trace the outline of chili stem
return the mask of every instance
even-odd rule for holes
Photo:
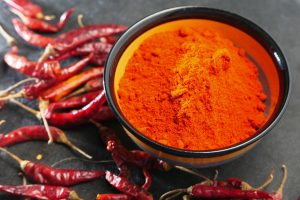
[[[13,98],[8,100],[13,103],[27,111],[38,117],[39,116],[39,112],[24,104],[18,101]]]
[[[89,159],[92,159],[92,156],[91,156],[86,153],[81,149],[70,142],[66,144],[68,146],[75,151],[76,151],[84,156]]]
[[[184,195],[183,198],[183,200],[190,200],[190,196],[188,195]]]
[[[25,83],[32,81],[36,81],[39,79],[35,78],[28,78],[23,80],[22,80],[18,82],[4,90],[0,91],[0,95],[1,97],[8,94],[9,93],[13,90]]]
[[[79,14],[77,17],[77,22],[79,26],[80,27],[84,27],[83,20],[83,14]]]
[[[0,126],[4,124],[6,121],[5,120],[1,120],[0,122]]]
[[[12,13],[18,16],[23,22],[27,20],[26,19],[24,15],[20,12],[14,9],[9,9]]]
[[[182,171],[189,173],[204,179],[207,181],[211,182],[211,180],[205,176],[197,172],[187,168],[180,166],[174,166],[174,168],[175,168]]]
[[[53,138],[51,132],[49,128],[49,125],[45,117],[45,112],[48,105],[48,102],[46,101],[41,101],[39,102],[40,116],[44,125],[49,138],[48,143],[49,144],[53,143]]]
[[[254,189],[256,190],[262,190],[268,186],[272,181],[274,176],[273,177],[274,169],[272,169],[272,170],[268,177],[264,182],[262,185],[257,188]]]
[[[219,175],[219,172],[216,168],[215,172],[215,176],[214,174],[213,180],[216,181],[217,180]]]
[[[178,196],[183,193],[186,193],[187,192],[186,189],[174,189],[176,190],[172,190],[165,193],[158,199],[161,200],[165,200],[174,198]]]
[[[48,57],[55,54],[56,53],[52,45],[50,44],[48,44],[45,49],[43,53],[39,59],[38,58],[38,63],[43,62],[48,59]]]
[[[286,165],[282,165],[283,175],[282,180],[278,189],[276,193],[282,195],[284,186],[286,182],[287,176],[287,172],[288,174],[287,170]]]
[[[104,160],[98,161],[88,160],[76,157],[67,157],[52,164],[51,167],[54,167],[58,165],[67,161],[78,160],[85,162],[98,164],[105,163],[112,163],[115,161],[111,160]]]
[[[23,160],[16,155],[8,151],[4,148],[0,147],[0,151],[1,151],[7,154],[12,158],[18,162],[20,164],[21,164]]]
[[[49,21],[54,19],[57,17],[54,15],[46,15],[45,17],[44,15],[44,20]]]
[[[15,38],[14,38],[9,34],[8,34],[2,26],[1,24],[0,26],[0,33],[6,41],[9,46],[13,46],[17,44],[15,43],[17,43]]]
[[[4,101],[9,100],[15,98],[20,98],[24,96],[24,91],[22,90],[19,92],[14,94],[10,94],[6,96],[0,97],[0,101]]]

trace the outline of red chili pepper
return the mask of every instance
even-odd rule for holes
[[[271,195],[265,192],[256,190],[246,190],[244,191],[232,188],[221,187],[217,186],[212,186],[204,185],[200,183],[201,184],[196,184],[186,189],[176,189],[166,193],[165,194],[161,196],[159,200],[171,199],[174,198],[183,193],[189,194],[191,196],[195,198],[216,199],[272,199]]]
[[[80,96],[72,97],[61,101],[50,103],[48,107],[48,112],[56,112],[60,110],[63,110],[72,109],[84,106],[96,98],[99,93],[100,92],[93,92],[85,94],[84,94]]]
[[[45,116],[49,123],[61,127],[67,127],[73,125],[77,125],[88,122],[90,118],[94,115],[105,102],[106,100],[104,91],[102,91],[97,97],[88,104],[82,108],[78,110],[73,110],[69,112],[65,113],[54,113],[49,110],[46,110],[45,115]]]
[[[105,143],[107,151],[111,152],[113,158],[116,157],[118,163],[123,164],[125,163],[129,165],[141,168],[152,169],[159,169],[165,171],[167,171],[171,169],[171,165],[163,161],[153,157],[149,154],[145,152],[137,150],[132,151],[128,151],[120,142],[117,135],[113,130],[106,127],[99,123],[94,122],[94,124],[98,127],[100,136],[103,142]]]
[[[73,30],[60,35],[56,38],[54,43],[52,45],[55,50],[61,53],[69,51],[83,44],[98,38],[103,37],[109,36],[120,33],[126,30],[127,28],[126,26],[115,24],[102,24],[100,25],[92,25],[86,26],[76,29]]]
[[[107,37],[102,37],[100,38],[100,42],[105,43],[111,44],[115,44],[115,43],[118,39],[118,37],[113,36],[109,36]]]
[[[29,17],[27,17],[17,11],[13,11],[14,13],[18,15],[27,28],[32,29],[30,30],[35,30],[43,32],[50,32],[54,33],[60,31],[65,25],[67,21],[72,14],[74,10],[74,8],[71,8],[62,14],[57,24],[51,24],[42,20],[37,19]]]
[[[102,77],[100,78],[97,77],[97,78],[89,80],[84,86],[79,89],[68,95],[70,97],[75,96],[80,94],[89,92],[96,91],[103,89],[103,79]]]
[[[102,106],[98,111],[92,118],[92,120],[93,120],[97,122],[102,122],[116,119],[116,117],[110,108],[111,107],[106,106]]]
[[[37,63],[39,62],[28,61],[26,57],[21,56],[17,54],[18,50],[18,46],[13,46],[15,47],[12,47],[11,51],[5,54],[4,57],[4,61],[5,61],[7,65],[21,73],[28,75],[28,76],[35,77],[43,79],[51,79],[56,78],[59,74],[60,76],[61,70],[60,65],[58,61],[48,61]]]
[[[38,199],[43,200],[82,200],[77,194],[74,190],[71,190],[67,188],[58,186],[38,185],[22,185],[18,186],[4,185],[0,185],[0,192],[4,192],[15,196],[26,197]]]
[[[95,67],[97,68],[92,68],[85,71],[80,74],[74,76],[52,87],[44,92],[40,95],[42,99],[52,101],[57,101],[63,97],[67,95],[75,89],[77,88],[88,81],[97,77],[101,77],[103,73],[103,68],[101,67]]]
[[[96,198],[96,200],[132,200],[134,199],[130,196],[125,194],[98,194]]]
[[[66,52],[62,54],[57,54],[56,56],[52,56],[51,59],[58,60],[62,60],[75,56],[85,55],[88,54],[92,52],[97,57],[92,59],[94,60],[99,58],[100,57],[101,57],[102,61],[104,56],[106,60],[106,58],[112,47],[112,44],[100,42],[96,42],[92,41],[93,42],[86,43],[81,46],[78,47],[73,50]],[[95,61],[92,62],[93,64],[98,63],[95,65],[104,64],[105,60],[104,61],[98,62],[100,61],[95,62]]]
[[[56,38],[46,37],[38,34],[28,29],[24,23],[17,19],[13,19],[12,21],[15,29],[20,36],[28,43],[32,45],[37,47],[44,48],[49,44],[51,45],[54,50],[58,53],[62,54],[66,52],[70,51],[83,44],[87,42],[91,41],[100,37],[110,36],[114,34],[117,34],[124,31],[127,27],[120,25],[114,24],[92,25],[79,28],[73,30],[60,35]]]
[[[125,179],[113,174],[112,172],[108,171],[106,171],[105,179],[114,187],[123,193],[124,193],[137,199],[148,200],[152,200],[153,198],[151,194],[145,190],[134,184]]]
[[[4,152],[17,161],[24,175],[28,178],[39,184],[43,184],[59,186],[71,186],[79,183],[86,182],[92,180],[97,179],[105,174],[105,172],[101,170],[87,170],[65,169],[58,169],[50,167],[46,165],[26,160],[23,160],[14,154],[0,147],[0,151]]]
[[[35,83],[30,84],[26,86],[25,87],[23,92],[25,97],[25,98],[34,99],[41,95],[41,93],[45,91],[47,89],[59,83],[68,79],[81,71],[88,63],[91,58],[92,58],[93,54],[90,54],[90,55],[77,62],[74,63],[69,66],[62,69],[61,74],[56,80],[52,80],[48,81],[45,80],[41,80]]]
[[[49,139],[48,134],[44,126],[40,125],[35,125],[33,126],[26,126],[19,128],[4,135],[5,134],[0,134],[0,147],[7,147],[16,144],[28,141],[37,140],[42,140],[46,141]],[[85,153],[69,141],[69,140],[63,131],[55,127],[49,126],[50,131],[54,141],[63,144],[80,153],[86,157],[90,159],[92,157]]]
[[[269,199],[271,198],[270,194],[267,193],[262,191],[252,190],[243,191],[241,190],[230,188],[207,186],[201,184],[197,184],[188,188],[186,191],[188,193],[192,196],[196,198],[207,198],[222,199],[227,198],[254,199]]]
[[[19,12],[28,17],[40,19],[43,19],[44,17],[44,15],[41,8],[37,5],[28,0],[4,0],[4,1],[7,5],[13,9],[18,11]]]
[[[104,65],[106,61],[108,54],[100,54],[98,55],[94,55],[92,59],[90,61],[91,64],[98,65]]]
[[[28,43],[32,45],[37,47],[44,48],[49,44],[55,43],[53,42],[56,40],[50,37],[43,36],[32,31],[28,29],[24,23],[18,19],[14,18],[12,21],[14,27],[17,33]]]

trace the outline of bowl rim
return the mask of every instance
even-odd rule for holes
[[[111,50],[105,65],[103,83],[108,103],[112,109],[117,118],[127,130],[144,143],[157,150],[173,155],[192,158],[203,157],[212,157],[224,155],[237,151],[259,140],[272,129],[282,116],[287,106],[291,90],[290,72],[288,68],[287,62],[282,52],[279,47],[269,34],[253,22],[239,15],[223,10],[212,8],[193,6],[182,6],[163,10],[148,16],[140,20],[128,28],[128,30],[123,33]],[[246,140],[234,145],[225,148],[213,150],[205,150],[201,151],[197,150],[189,150],[179,149],[161,144],[145,136],[128,123],[119,111],[116,105],[114,98],[113,83],[109,80],[113,80],[116,67],[123,52],[132,41],[144,32],[158,25],[175,20],[186,19],[206,19],[221,22],[227,24],[245,32],[259,42],[269,54],[277,68],[278,73],[282,75],[283,83],[284,87],[282,96],[282,102],[279,106],[272,121],[265,128],[255,135]],[[114,67],[114,71],[112,72],[113,67]]]

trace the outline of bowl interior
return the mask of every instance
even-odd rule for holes
[[[201,27],[204,29],[211,29],[215,30],[223,36],[231,40],[237,47],[241,47],[246,51],[247,55],[257,66],[259,73],[259,78],[262,83],[267,98],[266,103],[267,107],[265,113],[267,119],[265,123],[252,138],[256,137],[272,124],[284,106],[287,94],[283,96],[286,78],[280,71],[282,67],[277,65],[280,63],[280,58],[274,50],[272,55],[269,48],[267,49],[253,37],[240,29],[224,23],[207,19],[179,19],[173,21],[160,24],[147,30],[140,34],[132,36],[127,43],[128,44],[124,49],[120,56],[115,58],[114,62],[117,63],[110,70],[110,90],[111,99],[113,102],[115,111],[119,116],[131,129],[140,134],[125,118],[119,106],[119,101],[118,92],[120,80],[125,72],[127,63],[134,53],[145,39],[154,34],[161,32],[174,30],[184,26],[195,27]],[[232,146],[237,146],[237,144]],[[259,38],[263,40],[263,38]],[[264,38],[267,39],[271,38]]]

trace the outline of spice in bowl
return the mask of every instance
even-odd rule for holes
[[[241,142],[256,134],[257,130],[267,121],[264,113],[266,96],[258,76],[258,70],[256,66],[247,56],[244,50],[236,46],[219,32],[213,29],[202,28],[201,26],[186,26],[172,30],[156,33],[146,38],[136,50],[126,65],[125,72],[119,83],[118,95],[120,108],[125,117],[136,129],[149,138],[165,145],[176,148],[188,150],[211,150],[224,148]]]

